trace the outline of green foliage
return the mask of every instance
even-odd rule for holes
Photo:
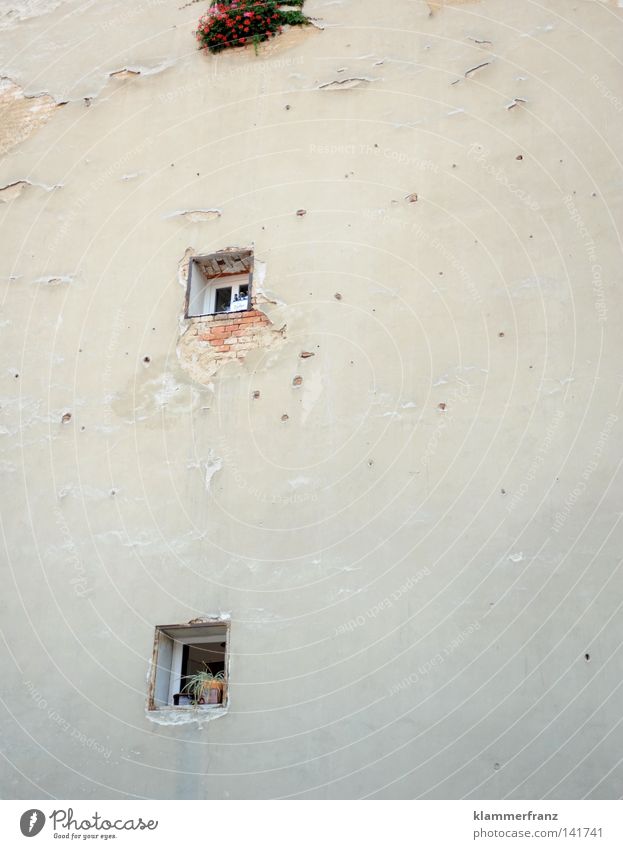
[[[295,10],[280,10],[281,23],[285,25],[306,25],[309,23],[309,19],[302,12]]]

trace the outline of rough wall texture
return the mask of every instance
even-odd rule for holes
[[[199,384],[208,382],[221,366],[233,360],[244,360],[251,351],[265,351],[283,340],[284,329],[278,330],[273,329],[267,316],[257,308],[233,313],[189,319],[187,328],[183,334],[178,347],[178,352],[181,364]]]
[[[27,135],[17,119],[0,159],[1,225],[2,349],[0,428],[4,577],[0,608],[4,678],[2,795],[10,797],[621,797],[623,736],[618,693],[622,675],[620,409],[621,377],[621,64],[622,12],[615,3],[580,0],[449,2],[350,0],[307,0],[319,28],[288,32],[255,53],[251,47],[212,57],[196,52],[192,31],[202,7],[169,0],[17,3],[1,0],[2,75],[25,96],[36,95],[46,117]],[[178,360],[184,295],[176,271],[188,244],[205,254],[233,244],[252,245],[265,265],[259,331],[275,340],[214,371],[194,359],[192,374]],[[144,712],[154,625],[231,614],[230,711],[204,726],[154,726]],[[212,357],[215,329],[190,325]],[[229,329],[219,353],[232,358],[239,331]]]

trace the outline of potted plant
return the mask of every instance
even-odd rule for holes
[[[199,671],[188,677],[185,685],[182,691],[189,694],[194,705],[214,705],[223,703],[223,695],[225,683],[224,671],[220,671],[214,674],[210,670],[208,666],[203,670]]]

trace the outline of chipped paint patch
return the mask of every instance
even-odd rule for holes
[[[0,202],[7,203],[12,201],[21,195],[24,190],[29,184],[27,181],[17,181],[6,186],[0,189]]]
[[[222,211],[216,208],[210,208],[208,209],[179,210],[165,216],[166,219],[181,217],[188,221],[195,223],[215,220],[221,217]]]
[[[189,267],[191,257],[195,255],[196,251],[192,247],[188,247],[185,251],[184,255],[178,264],[178,282],[182,287],[185,290],[187,286]]]
[[[36,284],[55,287],[64,284],[72,283],[75,279],[75,275],[61,275],[57,276],[45,276],[34,279],[34,283]]]
[[[364,77],[354,77],[341,80],[335,80],[331,82],[322,84],[318,88],[321,90],[329,91],[334,90],[345,90],[355,88],[367,83],[374,81],[372,78]]]
[[[464,77],[467,78],[471,75],[477,72],[490,65],[492,62],[486,61],[468,69],[464,73]]]
[[[121,79],[121,80],[135,77],[140,75],[141,71],[137,69],[124,68],[117,71],[111,72],[109,73],[109,77],[113,79]]]
[[[24,190],[28,187],[36,187],[48,192],[61,187],[59,184],[50,186],[37,183],[33,183],[28,180],[17,180],[0,188],[0,202],[7,203],[12,201],[21,195]]]
[[[24,95],[23,89],[4,76],[0,81],[0,157],[25,140],[40,127],[44,125],[51,117],[54,110],[61,106],[53,98],[46,94],[30,96]]]

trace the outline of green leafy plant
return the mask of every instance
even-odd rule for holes
[[[209,11],[199,20],[196,36],[201,47],[206,48],[214,54],[230,47],[242,46],[251,42],[257,51],[260,43],[281,32],[284,25],[306,25],[311,22],[301,11],[305,0],[297,0],[285,3],[278,0],[212,0]],[[283,5],[298,6],[298,9],[281,9]]]
[[[210,703],[209,690],[218,690],[220,694],[218,701],[212,701],[211,703],[218,703],[222,702],[222,697],[225,681],[224,671],[220,671],[214,674],[207,667],[203,670],[199,671],[187,677],[186,682],[182,692],[188,693],[194,704],[199,704],[203,698],[204,703]]]

